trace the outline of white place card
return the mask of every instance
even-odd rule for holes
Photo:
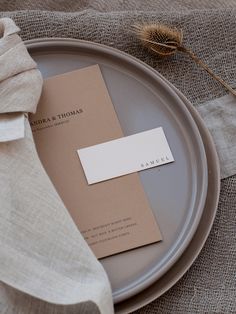
[[[107,142],[80,149],[77,151],[86,177],[89,185],[95,183],[135,172],[173,162],[174,159],[169,146],[162,127],[153,129],[125,137],[124,137]]]
[[[24,123],[24,114],[22,113],[2,113],[4,114],[0,114],[0,142],[12,141],[15,140],[20,139],[24,137],[24,132],[25,128]]]

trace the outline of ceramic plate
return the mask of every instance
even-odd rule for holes
[[[136,295],[157,281],[171,269],[187,248],[197,229],[205,206],[208,184],[208,174],[206,154],[203,142],[197,126],[183,99],[177,96],[176,91],[159,75],[152,69],[138,60],[117,50],[98,44],[71,39],[50,39],[28,41],[27,46],[31,55],[38,64],[40,70],[45,78],[94,64],[99,64],[105,81],[123,130],[125,135],[128,135],[157,127],[162,126],[166,135],[174,157],[175,162],[167,165],[146,170],[139,173],[141,181],[159,225],[163,235],[163,242],[150,245],[103,259],[101,262],[106,270],[112,285],[114,302],[119,303]]]

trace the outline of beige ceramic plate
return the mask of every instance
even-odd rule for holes
[[[135,296],[163,278],[174,268],[176,263],[185,251],[197,230],[202,214],[207,213],[204,209],[208,185],[207,170],[207,163],[205,149],[197,125],[186,107],[185,101],[177,96],[176,91],[160,76],[149,67],[133,57],[112,48],[93,43],[70,39],[41,39],[26,42],[30,53],[37,63],[44,77],[46,77],[84,67],[93,64],[99,64],[123,130],[126,135],[153,128],[159,126],[163,126],[176,161],[166,167],[153,168],[140,173],[141,181],[155,215],[160,225],[164,239],[162,243],[155,244],[103,259],[102,262],[108,274],[112,285],[114,302],[117,303],[117,310],[127,310],[129,306],[142,306],[141,297],[135,300]],[[177,281],[167,277],[164,289],[159,289],[159,295]],[[213,196],[215,204],[219,199],[216,192]],[[185,272],[191,263],[186,260]],[[199,240],[198,248],[204,245]],[[195,254],[192,255],[191,262],[196,258]],[[206,231],[210,230],[211,223]],[[216,156],[212,153],[212,158]]]

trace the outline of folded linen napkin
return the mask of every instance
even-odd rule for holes
[[[106,273],[89,248],[75,225],[45,172],[37,155],[28,120],[24,115],[23,121],[25,130],[22,139],[22,121],[14,126],[21,128],[21,137],[13,136],[11,141],[3,137],[0,143],[0,264],[1,295],[10,286],[27,294],[58,306],[72,305],[76,313],[113,313],[112,295],[109,282]],[[16,117],[20,118],[24,113],[35,112],[42,88],[42,78],[36,64],[31,58],[17,33],[19,29],[10,18],[1,18],[0,23],[0,124],[2,129],[9,124],[5,123]],[[8,295],[1,306],[1,313],[11,313],[11,305],[12,299]],[[4,114],[4,124],[1,118]]]

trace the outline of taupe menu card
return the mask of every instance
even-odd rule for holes
[[[49,78],[44,81],[43,91],[36,114],[30,115],[30,122],[38,154],[45,169],[65,205],[85,239],[97,257],[101,258],[162,240],[158,225],[151,209],[137,173],[133,173],[90,185],[87,181],[76,150],[120,138],[124,136],[100,70],[98,65],[88,67]]]

